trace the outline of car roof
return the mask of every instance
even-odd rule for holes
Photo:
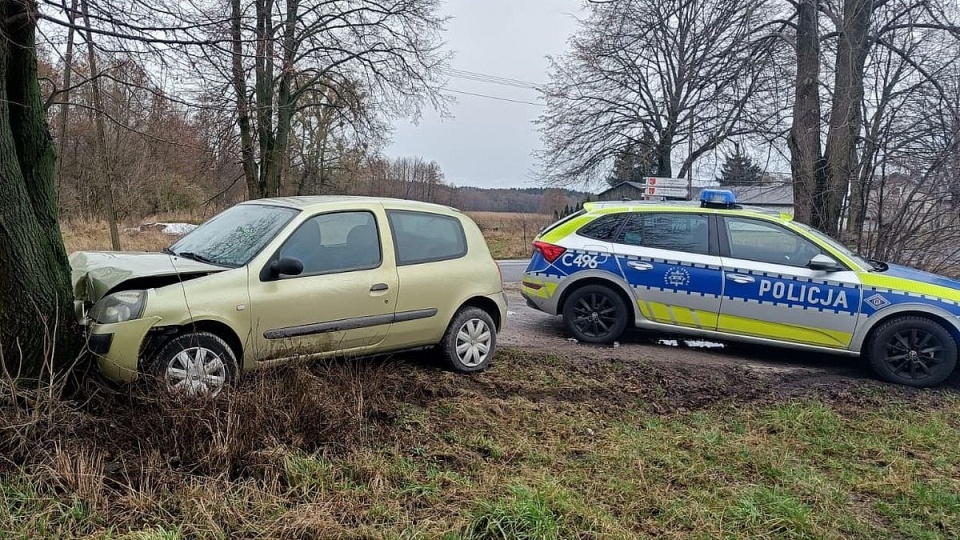
[[[431,203],[384,197],[351,196],[345,195],[327,195],[325,196],[299,196],[266,198],[247,201],[240,204],[262,204],[287,207],[302,210],[322,210],[328,208],[339,208],[359,204],[382,204],[385,208],[392,209],[426,210],[445,213],[460,212],[457,208]]]
[[[588,213],[597,214],[640,211],[644,212],[657,211],[670,211],[695,210],[699,212],[740,215],[756,215],[764,217],[772,217],[783,220],[792,220],[792,214],[761,207],[744,205],[737,205],[732,208],[702,207],[698,201],[653,201],[631,200],[629,201],[601,201],[584,203],[583,207]]]

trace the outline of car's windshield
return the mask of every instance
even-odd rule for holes
[[[167,249],[166,252],[183,257],[227,267],[237,267],[245,265],[264,248],[299,211],[277,206],[243,204],[235,206],[221,213],[204,223]]]
[[[793,224],[816,238],[855,262],[858,265],[865,269],[876,268],[876,266],[858,254],[852,251],[841,243],[822,232],[805,224],[798,222],[793,222]]]

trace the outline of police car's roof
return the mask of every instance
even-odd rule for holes
[[[583,203],[584,209],[588,212],[606,211],[604,212],[619,211],[627,212],[638,211],[646,211],[667,210],[671,211],[695,209],[701,211],[717,213],[756,214],[787,220],[791,220],[792,216],[786,213],[761,207],[745,205],[738,205],[732,208],[701,207],[700,201],[653,201],[632,200],[628,201],[600,201]]]

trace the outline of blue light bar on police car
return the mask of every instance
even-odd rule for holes
[[[713,207],[730,208],[736,205],[736,199],[734,194],[731,190],[711,189],[703,189],[700,194],[701,207]]]

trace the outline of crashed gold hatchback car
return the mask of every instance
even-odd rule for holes
[[[494,353],[499,329],[505,321],[506,302],[498,269],[475,222],[459,211],[439,205],[399,200],[355,197],[296,197],[257,200],[236,205],[199,226],[162,253],[78,252],[70,256],[78,319],[86,329],[89,349],[97,356],[102,374],[115,381],[134,381],[142,372],[159,376],[172,388],[185,393],[215,395],[242,371],[297,358],[370,355],[437,345],[449,367],[463,373],[485,369]]]

